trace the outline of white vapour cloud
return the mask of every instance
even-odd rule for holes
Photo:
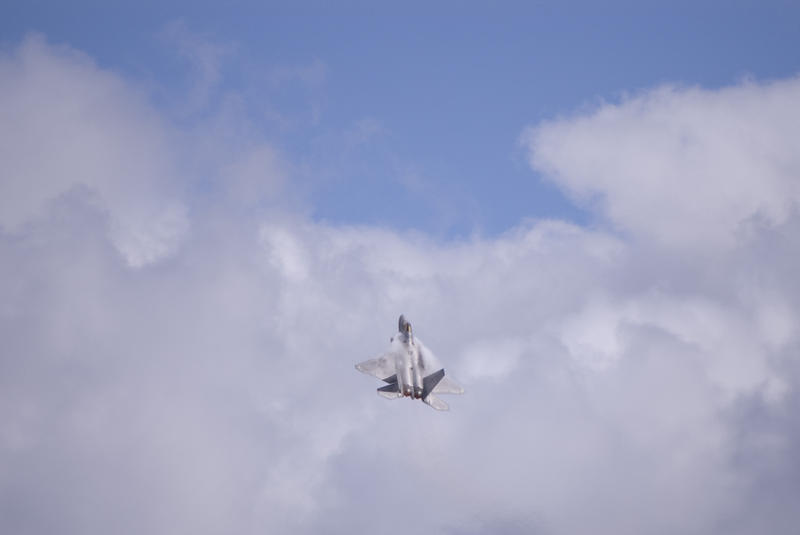
[[[791,533],[798,519],[800,427],[793,416],[800,405],[797,316],[800,309],[798,218],[791,205],[796,150],[779,135],[792,129],[772,107],[783,101],[794,114],[800,94],[794,80],[711,91],[662,89],[588,114],[541,125],[527,132],[536,168],[575,194],[599,194],[601,214],[623,232],[553,221],[526,221],[499,237],[442,243],[420,234],[316,223],[299,214],[253,209],[252,196],[289,195],[288,166],[277,152],[243,130],[178,136],[127,82],[95,66],[80,54],[33,39],[3,57],[0,93],[2,156],[0,267],[0,526],[14,533],[317,533],[422,531],[429,533]],[[452,401],[452,413],[439,414],[420,403],[383,401],[372,391],[377,386],[351,366],[384,350],[401,311],[468,392]],[[731,162],[711,157],[727,129],[695,118],[715,111],[728,122],[776,141],[774,146],[738,143],[737,160],[772,171],[768,178],[739,172],[735,189],[722,192]],[[198,154],[211,164],[206,186],[221,202],[187,194],[171,171],[194,168],[185,155]],[[115,230],[122,224],[143,240],[126,249]],[[41,121],[57,119],[58,135],[47,136]],[[640,145],[637,140],[649,130],[662,141]],[[211,147],[219,134],[222,152],[195,151],[196,146]],[[98,162],[94,144],[112,155]],[[740,233],[742,221],[760,219]],[[58,142],[75,139],[69,152]]]

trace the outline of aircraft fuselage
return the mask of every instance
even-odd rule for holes
[[[423,386],[422,379],[422,363],[420,362],[419,347],[414,341],[414,335],[411,329],[411,325],[401,313],[397,325],[398,329],[397,340],[402,347],[395,357],[395,366],[397,370],[397,387],[399,392],[406,397],[413,397],[418,399],[422,397]]]
[[[407,332],[401,332],[398,336],[398,340],[402,346],[402,350],[397,353],[395,362],[397,373],[398,390],[403,396],[408,397],[421,398],[423,390],[423,382],[421,368],[419,347],[414,341],[413,336],[410,332],[410,324]]]

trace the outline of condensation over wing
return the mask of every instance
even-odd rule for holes
[[[426,376],[442,368],[441,364],[437,358],[430,349],[425,346],[418,338],[414,340],[417,344],[419,349],[419,362],[423,376]]]
[[[396,358],[394,352],[387,352],[376,358],[365,361],[355,365],[356,369],[362,372],[376,377],[387,382],[393,382],[392,379],[396,374]]]

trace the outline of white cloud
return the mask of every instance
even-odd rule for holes
[[[0,182],[0,223],[7,229],[15,229],[46,212],[51,201],[75,188],[86,187],[115,221],[111,231],[116,246],[132,266],[141,266],[162,257],[174,248],[189,226],[186,211],[179,198],[180,187],[168,128],[148,105],[143,95],[119,77],[96,67],[88,57],[69,48],[49,46],[40,35],[29,36],[16,50],[0,55],[0,115],[4,118],[0,134],[0,159],[3,163],[3,178]]]
[[[528,349],[525,341],[517,339],[502,339],[495,342],[489,340],[471,344],[463,355],[461,372],[467,381],[478,381],[485,378],[502,379],[508,380],[508,376],[514,372],[523,353]]]
[[[193,32],[188,28],[184,20],[176,20],[166,25],[161,33],[162,40],[183,60],[188,64],[192,77],[192,82],[181,103],[177,106],[181,113],[187,115],[200,112],[208,108],[209,104],[219,91],[219,87],[222,80],[222,70],[225,59],[231,57],[236,50],[236,46],[232,44],[220,44]]]
[[[527,130],[522,138],[530,149],[530,164],[578,199],[598,203],[601,214],[619,228],[641,238],[680,248],[731,247],[751,225],[780,225],[796,210],[800,196],[800,158],[795,144],[800,134],[800,78],[761,84],[747,83],[719,90],[665,87],[630,97],[617,104],[606,104],[589,114],[547,122]]]
[[[35,39],[2,59],[1,107],[14,120],[3,123],[3,230],[0,232],[0,521],[6,532],[44,533],[406,533],[396,511],[413,511],[411,528],[432,533],[789,533],[798,520],[798,217],[774,192],[790,192],[788,175],[775,170],[766,181],[736,174],[736,188],[719,200],[729,161],[710,157],[724,131],[706,132],[709,109],[730,123],[777,141],[780,137],[746,97],[756,91],[790,103],[795,81],[717,91],[657,90],[599,113],[539,126],[529,135],[538,154],[532,158],[551,178],[579,193],[596,192],[607,200],[604,214],[626,232],[553,221],[526,221],[499,237],[441,243],[419,233],[319,224],[300,214],[253,210],[251,199],[290,196],[292,165],[245,127],[172,137],[171,127],[123,80],[66,49],[55,49]],[[353,371],[353,364],[386,348],[399,312],[468,389],[441,415],[420,403],[388,402],[376,396],[377,383]],[[795,148],[736,143],[739,159],[755,167],[792,169]],[[210,164],[200,192],[181,187],[191,154]],[[681,116],[680,126],[655,134],[664,139],[638,158],[640,133]],[[756,215],[765,219],[738,236],[739,222]],[[777,113],[771,115],[777,133],[792,127]],[[58,117],[58,137],[39,124]],[[698,141],[672,153],[680,144],[667,133]],[[96,163],[96,143],[113,156]],[[75,150],[63,151],[58,140],[75,139]],[[608,153],[607,139],[630,140]],[[127,247],[116,228],[130,229]]]

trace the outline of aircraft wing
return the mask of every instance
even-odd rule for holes
[[[397,381],[396,374],[396,363],[395,353],[391,352],[387,352],[377,358],[371,359],[355,365],[356,369],[362,372],[376,377],[388,383],[392,383]]]

